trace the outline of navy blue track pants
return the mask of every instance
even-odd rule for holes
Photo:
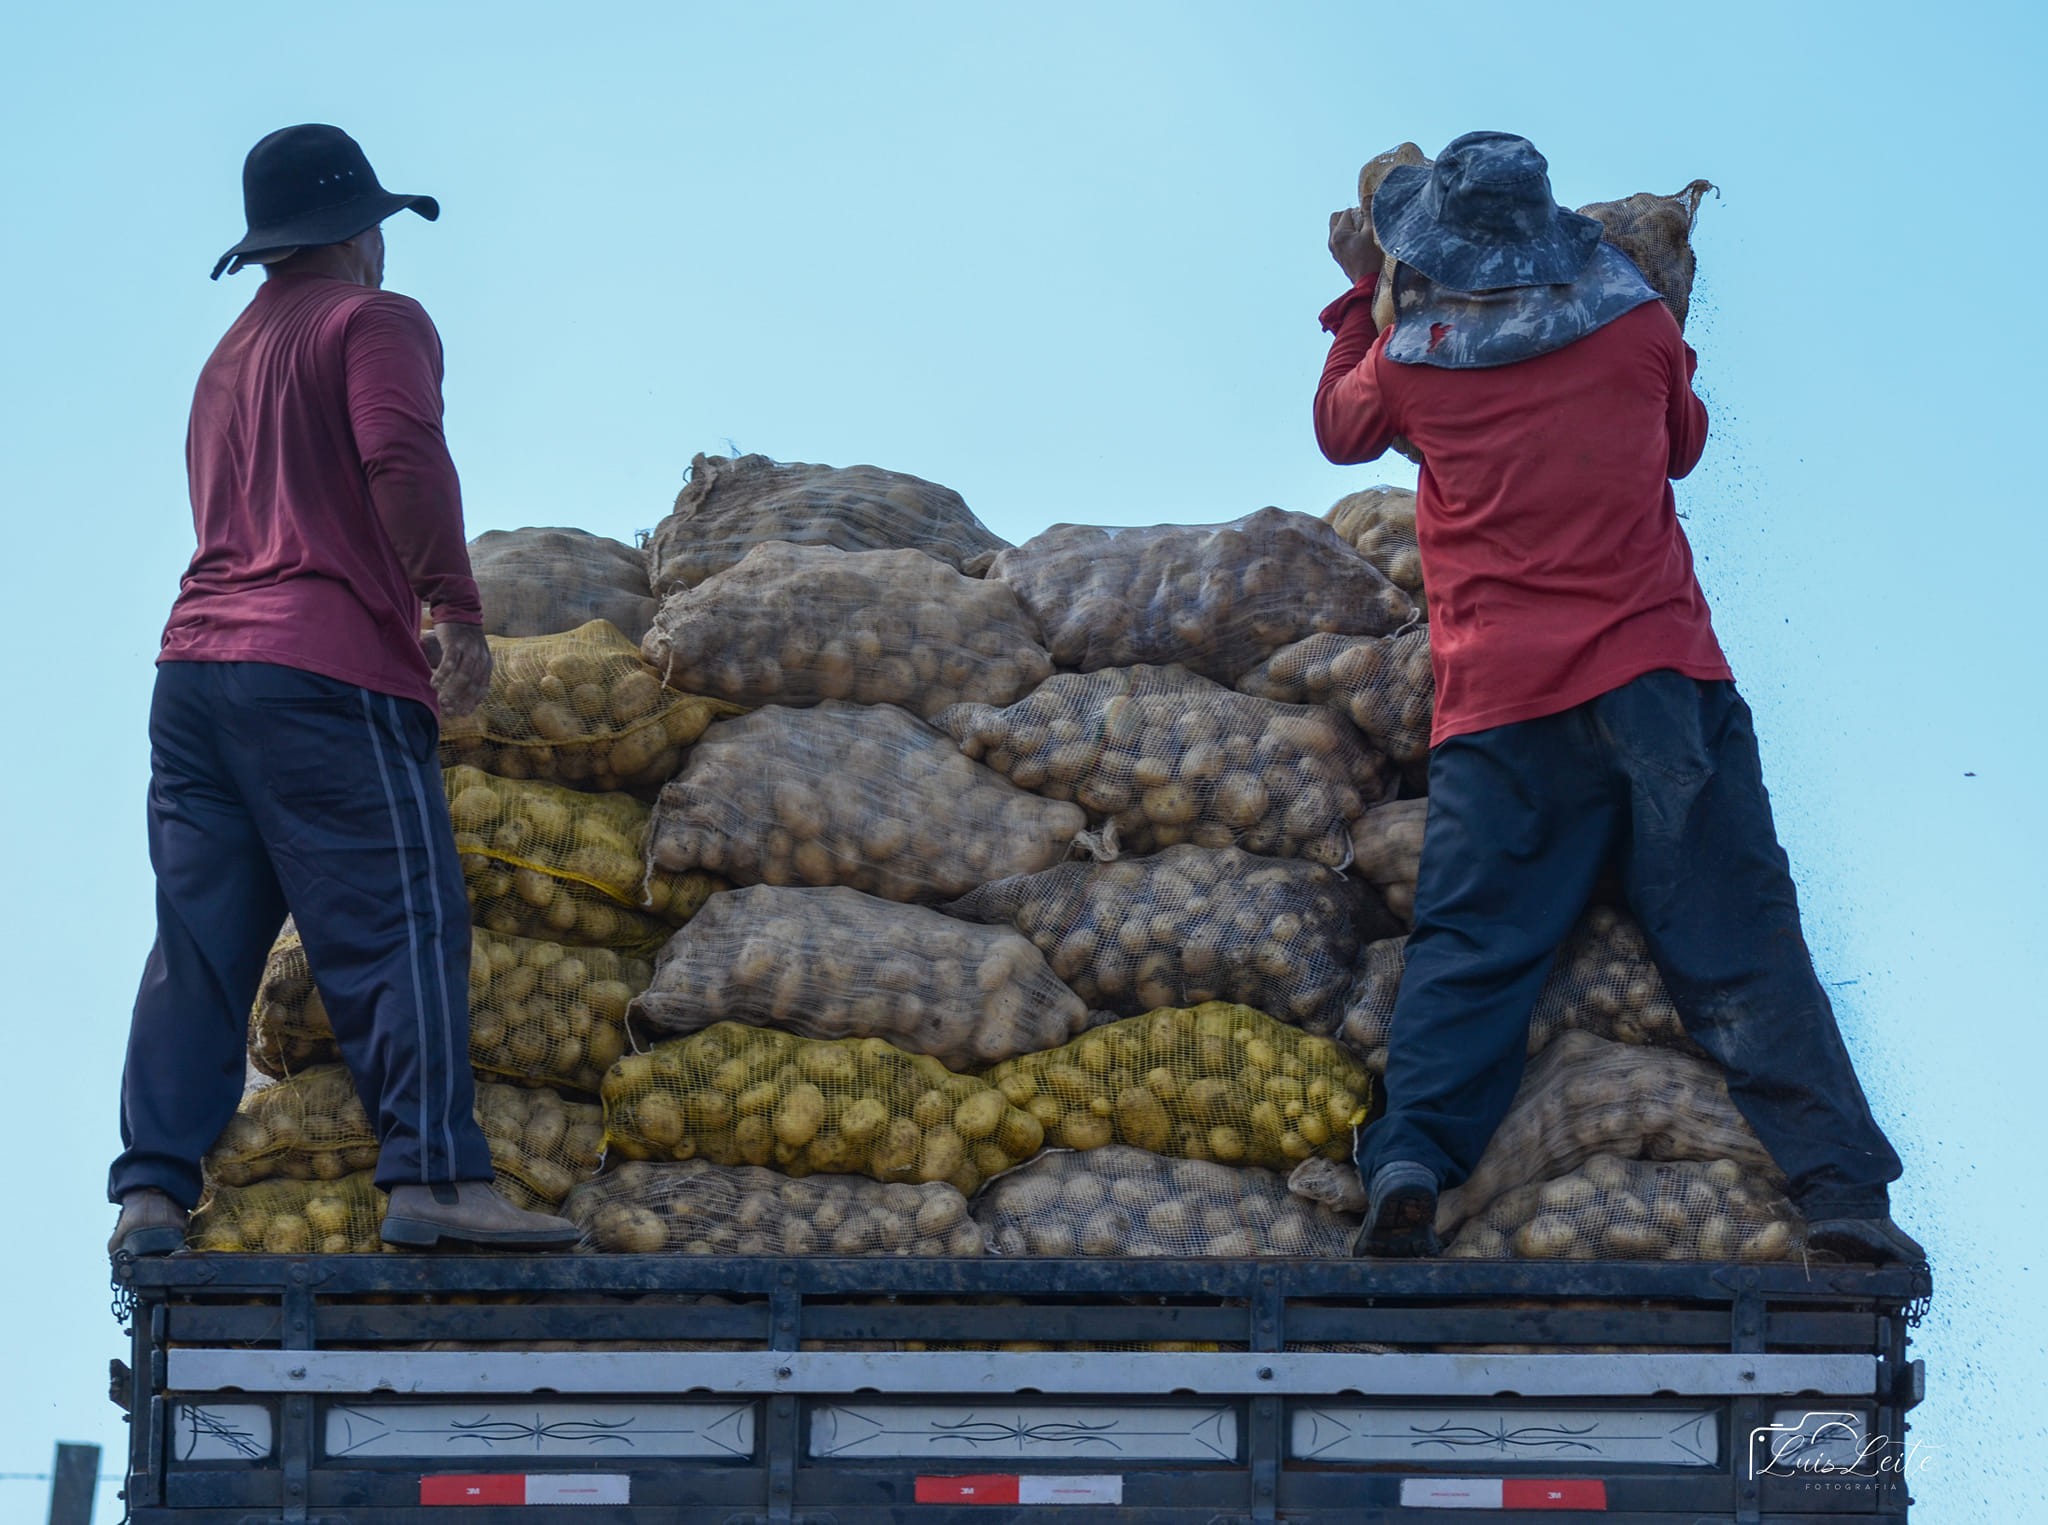
[[[293,915],[344,1059],[380,1141],[379,1186],[492,1178],[487,1144],[476,1122],[468,1049],[469,911],[438,768],[436,720],[425,706],[280,665],[181,661],[160,664],[150,718],[149,846],[157,884],[158,930],[134,1008],[121,1098],[122,1151],[110,1170],[109,1198],[153,1186],[189,1208],[201,1194],[200,1161],[236,1108],[243,1087],[247,1021],[269,950],[288,911]]]
[[[1402,984],[1392,1021],[1386,1084],[1388,1111],[1358,1139],[1358,1163],[1367,1180],[1379,1163],[1410,1159],[1434,1168],[1446,1189],[1466,1180],[1508,1108],[1523,1074],[1528,1022],[1554,955],[1611,860],[1689,1035],[1726,1068],[1732,1100],[1789,1179],[1793,1201],[1810,1217],[1881,1215],[1901,1165],[1871,1113],[1807,950],[1786,857],[1777,841],[1750,714],[1732,685],[1658,670],[1560,714],[1448,739],[1431,752],[1426,839]]]

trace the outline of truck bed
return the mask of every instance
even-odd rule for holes
[[[801,1525],[1071,1525],[1092,1520],[1164,1525],[1451,1520],[1649,1522],[1898,1522],[1907,1518],[1906,1416],[1921,1388],[1907,1333],[1930,1289],[1925,1270],[1682,1263],[1061,1260],[721,1259],[668,1256],[288,1257],[186,1254],[125,1267],[116,1284],[131,1321],[132,1354],[116,1385],[132,1426],[128,1500],[135,1525],[412,1525],[457,1519],[477,1525]]]

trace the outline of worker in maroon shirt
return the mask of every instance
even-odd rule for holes
[[[1357,1249],[1370,1255],[1433,1255],[1437,1195],[1467,1179],[1520,1085],[1530,1015],[1555,953],[1611,862],[1691,1037],[1726,1068],[1731,1097],[1787,1177],[1814,1255],[1869,1262],[1924,1261],[1924,1251],[1890,1220],[1887,1188],[1901,1166],[1870,1111],[1807,951],[1787,860],[1777,841],[1751,721],[1712,629],[1670,486],[1701,458],[1708,418],[1690,383],[1697,360],[1659,296],[1594,222],[1554,203],[1543,157],[1521,137],[1484,131],[1457,138],[1433,163],[1389,172],[1369,208],[1332,217],[1331,250],[1354,286],[1322,316],[1334,339],[1313,410],[1319,444],[1334,463],[1370,462],[1399,440],[1421,459],[1417,512],[1437,694],[1424,851],[1385,1076],[1388,1111],[1356,1143],[1369,1204]],[[1389,255],[1394,289],[1378,288]]]
[[[435,219],[434,199],[384,192],[358,144],[335,127],[305,124],[265,136],[244,163],[247,234],[213,269],[264,264],[267,278],[201,370],[186,450],[197,545],[163,637],[150,720],[149,843],[157,881],[158,929],[133,1012],[121,1104],[122,1151],[110,1170],[109,1197],[121,1207],[109,1253],[146,1256],[179,1249],[202,1186],[201,1163],[242,1095],[247,1020],[271,944],[291,914],[341,1051],[381,1145],[375,1181],[390,1196],[381,1236],[392,1245],[569,1245],[578,1233],[567,1221],[517,1209],[496,1194],[468,1063],[469,910],[439,774],[437,707],[464,714],[482,698],[492,667],[466,551],[458,480],[442,434],[440,339],[418,303],[383,290],[382,221],[405,207]],[[434,629],[420,636],[423,601]]]

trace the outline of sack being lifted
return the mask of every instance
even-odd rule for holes
[[[853,889],[756,886],[719,894],[661,952],[651,986],[632,1006],[636,1021],[664,1036],[686,1034],[728,1019],[771,1027],[809,1038],[878,1037],[959,1070],[978,1070],[1017,1054],[1061,1045],[1085,1029],[1089,1013],[1081,998],[1054,976],[1036,947],[1012,930],[970,925],[934,910],[877,899]]]
[[[1335,1032],[1360,944],[1360,925],[1371,913],[1367,897],[1355,883],[1318,864],[1182,844],[1148,857],[1124,858],[1107,864],[1073,863],[989,884],[944,907],[948,915],[1012,926],[1029,938],[1082,1003],[1126,1016],[1217,1000],[1243,1003],[1312,1032]]]
[[[1137,667],[1055,675],[1026,698],[1006,708],[959,705],[936,718],[968,757],[980,760],[1013,783],[1054,799],[1074,801],[1094,819],[1114,823],[1119,848],[1144,855],[1184,842],[1206,847],[1237,847],[1265,856],[1301,858],[1340,870],[1350,859],[1349,823],[1395,788],[1394,771],[1383,756],[1366,746],[1348,721],[1320,706],[1290,706],[1238,693],[1178,668]]]
[[[769,542],[753,547],[737,564],[666,598],[642,649],[670,687],[712,694],[743,704],[807,705],[826,699],[897,705],[927,718],[956,701],[1007,704],[1051,676],[1052,662],[1038,643],[1035,626],[1007,585],[964,576],[942,562],[914,550],[857,551]]]
[[[756,545],[773,540],[850,551],[905,548],[920,551],[966,574],[979,575],[1006,543],[980,523],[957,492],[919,478],[864,465],[844,468],[774,461],[758,454],[730,458],[698,454],[672,512],[653,530],[645,556],[655,598],[662,599],[736,564]]]
[[[1319,519],[1270,507],[1224,525],[1130,528],[1058,525],[997,557],[988,576],[1011,585],[1036,621],[1056,665],[1083,672],[1140,665],[1175,665],[1228,684],[1280,647],[1318,632],[1381,635],[1403,626],[1414,614],[1411,601]]]
[[[1080,807],[1029,794],[965,756],[949,738],[901,709],[828,700],[808,709],[770,706],[713,727],[692,750],[681,773],[665,787],[654,810],[651,855],[658,869],[677,874],[700,868],[739,884],[847,886],[887,900],[931,903],[954,898],[987,881],[1051,866],[1076,849],[1087,823]]]
[[[548,636],[573,630],[595,620],[607,621],[635,645],[644,634],[655,610],[643,553],[633,546],[573,528],[524,528],[486,531],[469,543],[470,566],[482,598],[485,634],[508,637]]]
[[[684,750],[716,719],[741,713],[740,706],[667,687],[641,657],[638,647],[609,623],[595,620],[563,634],[522,639],[490,639],[494,667],[486,698],[470,715],[442,719],[441,758],[446,765],[468,764],[501,778],[536,780],[594,792],[626,791],[650,797],[679,768]]]

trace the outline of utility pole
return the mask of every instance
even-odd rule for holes
[[[57,1445],[53,1470],[48,1525],[91,1525],[101,1449],[97,1444],[61,1443]]]

